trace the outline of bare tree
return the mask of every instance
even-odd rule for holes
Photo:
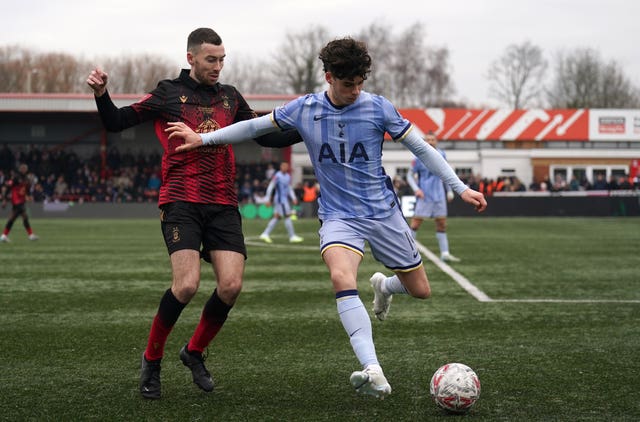
[[[258,58],[253,58],[246,56],[240,56],[226,60],[225,68],[222,74],[221,82],[235,86],[242,94],[275,94],[287,92],[279,84],[273,72],[269,72],[270,65],[267,60]]]
[[[101,60],[104,64],[102,69],[109,74],[109,91],[112,93],[129,93],[136,94],[149,92],[156,87],[158,81],[165,79],[172,79],[177,77],[180,69],[175,65],[171,64],[167,58],[156,55],[147,55],[142,55],[105,58]]]
[[[392,79],[390,72],[392,67],[394,52],[394,46],[392,42],[392,34],[388,25],[383,25],[380,21],[376,21],[364,29],[358,34],[357,38],[365,42],[372,60],[372,70],[366,82],[365,90],[390,98],[393,94]]]
[[[617,62],[613,61],[605,64],[597,51],[590,49],[578,49],[567,54],[563,53],[558,53],[555,71],[555,78],[548,94],[550,105],[555,108],[625,108],[638,107],[640,103],[639,91],[624,74]]]
[[[284,43],[278,50],[278,56],[273,59],[272,74],[277,76],[283,85],[278,88],[289,94],[301,94],[314,92],[323,85],[322,70],[322,65],[318,57],[319,52],[329,38],[327,29],[321,26],[316,26],[300,33],[288,34]]]
[[[373,23],[362,31],[358,37],[367,43],[373,62],[371,75],[367,82],[366,89],[385,96],[395,103],[398,107],[421,107],[442,105],[448,102],[447,98],[453,94],[454,90],[449,71],[449,52],[447,48],[434,48],[425,46],[423,26],[419,23],[415,23],[398,36],[393,36],[388,27],[378,23]]]
[[[548,63],[544,58],[541,48],[526,41],[521,44],[513,44],[508,46],[502,56],[493,61],[488,71],[487,78],[490,82],[489,95],[494,98],[515,109],[524,108],[531,105],[535,102],[540,102],[540,98],[543,91],[543,84]]]

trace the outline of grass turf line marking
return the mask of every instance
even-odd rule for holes
[[[640,303],[640,300],[592,299],[501,299],[492,299],[474,285],[466,278],[452,268],[422,244],[416,241],[417,246],[421,253],[455,281],[466,291],[480,302],[523,303],[584,303],[588,304],[609,303],[633,303],[631,304]]]
[[[487,295],[473,284],[465,277],[456,271],[443,261],[436,255],[418,241],[415,241],[420,252],[439,268],[448,275],[466,291],[476,299],[481,302],[492,302],[493,300]]]

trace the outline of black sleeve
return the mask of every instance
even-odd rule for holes
[[[119,108],[115,105],[109,95],[107,90],[103,95],[99,97],[95,97],[97,108],[102,122],[106,130],[112,132],[118,132],[141,123],[137,112],[130,106]]]
[[[282,148],[290,146],[303,141],[298,131],[294,129],[288,129],[266,134],[254,139],[258,144],[264,147],[278,148]]]

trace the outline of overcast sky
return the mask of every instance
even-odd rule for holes
[[[380,0],[359,1],[338,0],[232,0],[205,1],[185,0],[167,2],[163,0],[106,0],[101,2],[70,0],[58,2],[43,0],[4,1],[0,17],[0,46],[17,44],[41,51],[65,52],[89,59],[124,54],[152,53],[161,55],[183,67],[188,67],[185,57],[186,37],[191,30],[202,26],[213,27],[223,38],[230,65],[234,55],[241,57],[253,55],[262,58],[275,57],[287,33],[299,33],[313,25],[325,26],[334,38],[354,34],[375,21],[389,25],[396,35],[416,22],[425,26],[425,45],[449,48],[456,94],[455,98],[476,105],[496,105],[487,97],[488,83],[485,76],[490,63],[501,55],[508,45],[528,40],[542,49],[551,65],[555,52],[588,47],[598,50],[605,61],[616,60],[635,85],[640,85],[640,1],[632,0]]]

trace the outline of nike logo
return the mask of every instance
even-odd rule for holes
[[[417,251],[413,253],[413,258],[417,258],[418,256],[418,252]]]
[[[322,119],[328,116],[324,115],[315,115],[314,117],[314,121],[317,121]]]

